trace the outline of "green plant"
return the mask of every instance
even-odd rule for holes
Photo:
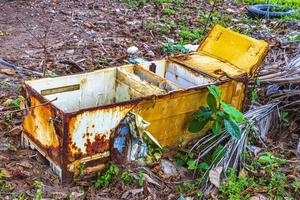
[[[271,153],[270,152],[266,152],[266,153],[262,155],[258,158],[258,162],[263,165],[271,165],[275,163],[279,164],[283,164],[287,162],[287,160],[285,159],[279,158],[275,156]]]
[[[297,193],[299,190],[299,185],[300,187],[299,180],[296,178],[293,182],[292,184],[294,192]]]
[[[145,177],[144,173],[143,172],[139,172],[138,177],[138,184],[139,186],[143,186],[144,185]]]
[[[163,13],[168,15],[172,15],[176,14],[176,11],[172,9],[168,8],[164,8],[163,11]]]
[[[15,199],[18,200],[27,200],[26,196],[23,194],[18,195]]]
[[[133,177],[127,172],[129,171],[124,171],[121,175],[121,179],[123,183],[127,184],[131,184],[133,181]]]
[[[11,105],[12,105],[14,109],[20,109],[20,98],[15,98],[17,99],[12,100]]]
[[[176,52],[184,53],[188,53],[190,51],[183,46],[185,45],[179,44],[175,45],[174,42],[169,41],[165,44],[166,43],[161,43],[162,47],[162,52],[164,55],[169,54],[174,54]]]
[[[251,103],[255,102],[259,97],[258,93],[258,89],[260,85],[260,80],[258,79],[253,80],[255,81],[255,86],[251,91],[251,96],[250,100],[251,98]]]
[[[35,200],[42,200],[43,196],[43,183],[41,181],[35,180],[33,184],[36,189]]]
[[[206,99],[208,107],[201,106],[197,112],[193,113],[193,118],[189,125],[188,130],[193,133],[200,132],[211,120],[212,124],[212,132],[218,135],[221,131],[223,123],[228,134],[237,139],[241,138],[241,132],[237,122],[242,122],[244,118],[243,114],[231,105],[225,103],[221,98],[221,90],[219,90],[217,86],[213,85],[207,87],[209,92]]]
[[[7,192],[11,189],[10,188],[5,179],[6,179],[6,176],[3,171],[0,170],[0,192]]]
[[[250,194],[243,195],[242,192],[243,191],[248,188],[255,185],[255,180],[246,176],[238,176],[236,175],[236,171],[232,169],[229,170],[229,175],[226,180],[224,184],[221,186],[220,191],[222,196],[226,197],[226,199],[233,200],[244,200],[249,199],[250,195]]]
[[[284,111],[280,113],[280,121],[284,123],[285,125],[289,123],[289,115],[288,117],[289,113]]]
[[[139,7],[145,5],[145,3],[148,1],[146,0],[122,0],[122,2],[127,4],[129,8]]]
[[[280,197],[282,198],[286,197],[286,193],[285,190],[288,186],[287,181],[287,177],[282,173],[274,173],[272,176],[270,181],[268,185],[267,186],[268,192],[270,196],[271,197],[276,197],[276,198]]]
[[[163,35],[168,34],[170,33],[174,25],[174,24],[170,22],[171,23],[162,23],[160,22],[158,23],[154,21],[148,20],[150,21],[146,21],[144,25],[147,30],[151,30],[156,33],[163,34]]]
[[[203,32],[203,30],[198,28],[190,29],[185,26],[183,26],[180,28],[179,37],[179,42],[183,44],[188,43],[190,43],[194,41],[198,43],[204,37]]]
[[[108,187],[112,180],[113,176],[115,176],[119,171],[118,167],[112,164],[110,164],[108,170],[106,172],[99,174],[95,182],[94,183],[94,187],[97,188],[104,188]]]

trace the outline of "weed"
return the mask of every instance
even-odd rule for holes
[[[259,79],[255,79],[255,86],[251,91],[251,96],[250,100],[251,98],[251,103],[255,102],[259,97],[258,93],[258,89],[256,88],[259,88],[260,84],[260,80]]]
[[[20,100],[21,102],[20,98],[15,98],[17,99],[12,100],[11,104],[14,109],[20,109]]]
[[[220,91],[216,85],[212,85],[208,87],[209,92],[207,96],[207,101],[208,107],[201,106],[199,110],[193,114],[193,118],[189,125],[188,130],[193,133],[200,132],[211,120],[213,123],[212,128],[212,132],[216,134],[220,134],[222,127],[223,122],[227,133],[233,137],[239,139],[241,135],[240,129],[237,123],[243,121],[244,117],[243,114],[231,105],[225,103],[221,98],[221,89]]]
[[[169,23],[158,23],[154,21],[146,21],[144,25],[147,30],[151,30],[156,33],[163,34],[165,35],[170,33],[174,25],[172,22],[172,21]]]
[[[123,183],[127,184],[131,184],[133,181],[133,177],[127,172],[129,171],[124,171],[121,175],[121,179]]]
[[[23,194],[18,195],[16,198],[13,199],[20,200],[27,200],[26,196]]]
[[[276,163],[279,164],[283,164],[287,162],[285,159],[279,158],[275,156],[271,153],[270,152],[266,152],[266,153],[262,155],[258,158],[258,162],[263,165],[271,165]]]
[[[133,8],[138,7],[145,5],[145,2],[146,4],[147,0],[122,0],[122,2],[127,4],[129,8]]]
[[[287,112],[281,112],[280,115],[280,121],[285,125],[289,124],[289,113]]]
[[[144,173],[143,172],[139,172],[138,177],[138,184],[139,186],[143,186],[144,185],[145,177]]]
[[[11,189],[10,188],[5,179],[6,179],[6,177],[4,173],[4,171],[3,173],[0,169],[0,192],[7,192]]]
[[[22,85],[23,84],[17,84],[16,87],[16,91],[20,93],[21,93],[23,88]]]
[[[106,172],[99,174],[95,182],[94,183],[94,187],[98,189],[99,188],[107,188],[111,182],[114,175],[115,177],[116,173],[117,175],[119,170],[118,167],[112,164],[110,164],[108,170]]]
[[[292,184],[294,192],[297,193],[299,191],[299,187],[300,185],[298,179],[295,179]]]
[[[9,80],[2,80],[0,83],[0,85],[4,88],[9,88],[10,86],[9,82],[7,81]]]
[[[4,117],[5,122],[10,123],[12,122],[12,113],[8,114],[5,114]]]
[[[210,18],[207,25],[210,27],[214,25],[214,24],[218,24],[224,27],[227,27],[231,25],[232,20],[232,16],[227,14],[223,14],[219,12],[215,11],[210,14]],[[203,24],[206,24],[209,16],[209,13],[203,13],[205,14],[201,14],[197,17],[197,21],[198,21]]]
[[[35,196],[35,200],[42,200],[43,196],[43,183],[41,181],[35,180],[33,184],[37,191],[36,192]]]
[[[176,11],[172,9],[168,8],[164,8],[163,11],[163,13],[168,15],[172,15],[176,14]]]
[[[247,199],[251,196],[242,194],[240,193],[251,186],[255,185],[254,179],[250,178],[246,176],[238,176],[236,175],[236,171],[232,169],[229,170],[229,175],[222,187],[220,189],[221,195],[227,197],[227,199],[232,200],[240,200]]]
[[[274,197],[272,199],[275,197],[278,198],[278,197],[282,197],[282,198],[286,197],[285,187],[286,189],[288,186],[287,181],[287,177],[282,173],[276,173],[274,174],[273,174],[269,183],[267,186],[268,192],[269,190],[268,195],[269,193],[270,197]]]
[[[93,60],[94,67],[92,68],[95,70],[100,68],[104,68],[108,66],[109,65],[109,61],[108,61],[107,57],[96,56]]]
[[[176,52],[185,53],[189,53],[189,50],[184,47],[184,45],[180,44],[175,45],[173,42],[170,41],[166,43],[167,44],[161,42],[160,44],[162,45],[162,54],[167,55],[165,54],[170,54],[172,55]]]
[[[198,28],[192,29],[190,29],[184,26],[183,25],[180,29],[179,36],[179,43],[183,43],[182,44],[194,42],[194,41],[198,43],[201,41],[204,36],[203,35],[203,30]]]

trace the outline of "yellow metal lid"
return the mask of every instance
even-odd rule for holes
[[[197,50],[197,52],[205,54],[218,59],[225,62],[228,62],[233,65],[252,76],[261,64],[267,53],[268,49],[268,43],[262,40],[258,40],[225,28],[219,25],[215,25],[203,42],[202,42]]]

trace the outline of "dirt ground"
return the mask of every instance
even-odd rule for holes
[[[161,6],[149,2],[140,8],[129,8],[126,4],[113,0],[103,1],[39,0],[0,0],[0,58],[19,66],[32,70],[44,73],[48,76],[59,75],[64,75],[124,64],[131,57],[126,51],[128,47],[135,46],[140,49],[136,56],[151,60],[163,57],[160,41],[166,42],[165,36],[177,41],[180,33],[175,29],[166,35],[153,32],[144,25],[149,20],[159,20],[163,15]],[[19,74],[12,71],[1,71],[0,77],[0,168],[6,173],[11,190],[7,192],[0,192],[0,199],[12,199],[20,194],[25,194],[29,199],[33,199],[36,192],[33,182],[38,180],[44,183],[44,196],[48,199],[67,199],[71,195],[75,199],[119,199],[123,193],[135,187],[125,185],[116,181],[107,189],[97,190],[90,186],[91,181],[82,181],[67,185],[60,185],[58,178],[50,169],[44,159],[35,151],[24,149],[20,146],[21,120],[21,113],[5,114],[6,109],[5,102],[20,95],[22,81],[38,77],[32,74]],[[296,21],[265,21],[259,25],[247,24],[240,14],[246,12],[246,6],[240,3],[234,3],[230,1],[217,5],[216,10],[233,17],[230,23],[234,29],[242,31],[248,30],[247,34],[257,38],[267,40],[270,44],[270,51],[264,65],[282,65],[286,59],[295,55],[299,48],[299,43],[290,42],[286,39],[295,31],[300,30],[300,23]],[[137,199],[177,199],[179,195],[172,181],[166,180],[162,181],[161,187],[152,187],[141,194],[131,197]],[[208,12],[212,7],[208,1],[186,0],[183,7],[190,9],[190,14],[187,20],[189,26],[202,28],[205,24],[196,20],[197,15],[204,10]],[[174,18],[179,19],[181,14],[174,14]],[[290,147],[290,149],[295,148],[294,142]],[[81,193],[82,188],[86,193]],[[208,29],[213,25],[209,24]],[[133,167],[133,171],[137,168]]]

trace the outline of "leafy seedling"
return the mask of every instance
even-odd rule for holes
[[[200,131],[210,122],[212,122],[212,132],[215,134],[220,134],[222,129],[223,123],[228,134],[237,139],[241,138],[241,132],[238,123],[243,121],[244,117],[242,113],[230,104],[226,104],[221,98],[221,91],[216,85],[212,85],[208,87],[209,92],[206,99],[208,107],[201,106],[197,112],[193,113],[193,118],[189,125],[188,130],[193,133],[196,133]]]

